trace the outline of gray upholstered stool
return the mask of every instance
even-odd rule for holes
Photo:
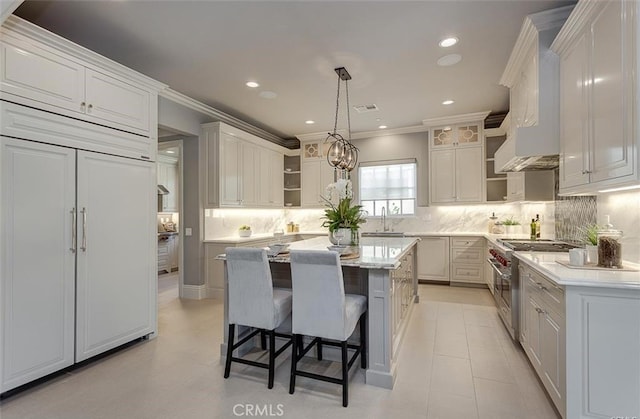
[[[275,358],[285,350],[292,342],[290,334],[279,333],[275,331],[288,320],[291,313],[292,303],[292,292],[286,289],[274,288],[267,256],[266,250],[255,248],[226,248],[226,261],[228,280],[228,312],[229,322],[226,363],[224,377],[229,378],[231,361],[268,369],[268,389],[273,388]],[[261,333],[262,349],[266,349],[265,336],[269,336],[269,362],[266,364],[233,356],[233,351],[255,336],[257,333]],[[257,328],[238,342],[234,344],[235,325],[242,325]],[[275,336],[288,338],[287,342],[276,351]]]
[[[293,299],[292,322],[293,344],[290,385],[290,394],[295,393],[295,376],[302,376],[343,385],[343,406],[348,407],[348,371],[359,354],[361,358],[361,367],[366,369],[366,318],[367,302],[366,297],[361,295],[345,294],[341,264],[338,253],[326,251],[299,251],[291,250],[291,264]],[[322,359],[322,345],[339,346],[342,353],[342,378],[340,379],[298,370],[297,363],[315,345],[317,345],[318,360]],[[360,323],[360,345],[348,345],[347,340],[352,334],[359,319]],[[302,342],[302,335],[315,337],[305,349]],[[349,361],[347,349],[356,349]]]

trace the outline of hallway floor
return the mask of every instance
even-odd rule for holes
[[[284,354],[280,357],[273,390],[266,389],[266,371],[234,363],[229,380],[223,379],[223,366],[220,362],[220,345],[222,338],[222,303],[214,300],[179,300],[175,287],[167,287],[159,296],[159,336],[153,340],[137,343],[97,361],[57,376],[0,401],[0,416],[4,419],[44,418],[48,419],[175,418],[228,418],[255,413],[256,405],[263,414],[288,418],[407,418],[558,419],[557,415],[521,348],[510,339],[497,314],[491,295],[488,290],[430,285],[419,285],[421,301],[414,308],[401,351],[396,383],[393,391],[364,385],[364,372],[354,365],[349,388],[350,401],[348,409],[341,406],[341,388],[336,385],[298,377],[295,395],[288,395],[289,357]],[[323,368],[337,371],[339,365],[324,361]]]

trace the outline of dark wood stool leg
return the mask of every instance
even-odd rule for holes
[[[225,370],[224,377],[225,379],[229,377],[232,358],[233,348],[235,329],[235,324],[229,324],[228,335],[227,348],[227,352],[225,364]]]
[[[275,351],[276,353],[275,344],[275,330],[268,331],[269,337],[269,369],[268,388],[272,390],[274,383],[274,379],[275,357]]]
[[[290,383],[289,394],[294,394],[295,388],[295,383],[296,369],[298,357],[298,353],[297,353],[299,341],[300,339],[300,335],[292,334],[292,351],[291,364]]]
[[[297,342],[298,347],[298,351],[297,351],[299,356],[302,356],[302,353],[304,349],[303,342],[303,336],[301,335],[295,335],[295,338]]]
[[[322,360],[323,359],[322,346],[322,341],[319,337],[317,343],[317,358],[318,360]]]
[[[361,351],[360,355],[361,359],[361,368],[365,369],[367,366],[367,357],[366,334],[366,323],[367,315],[366,310],[361,316],[359,321],[360,323],[360,335],[361,341],[360,343]]]
[[[266,350],[267,349],[266,344],[267,346],[266,339],[266,335],[265,330],[261,330],[260,334],[261,342],[261,348],[262,350]]]
[[[348,364],[347,341],[341,342],[342,352],[342,375],[343,397],[343,406],[346,407],[348,406],[348,371],[349,369]]]

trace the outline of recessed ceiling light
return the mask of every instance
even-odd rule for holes
[[[441,103],[444,105],[450,105],[454,103],[454,101],[452,100],[446,100]]]
[[[451,47],[452,46],[458,43],[458,38],[454,37],[443,38],[439,43],[439,46],[443,48]]]
[[[311,120],[307,120],[306,119],[305,124],[312,125],[310,124],[315,124],[315,121]]]
[[[262,98],[267,99],[273,99],[277,97],[277,95],[275,92],[269,91],[263,91],[258,95]]]
[[[166,150],[166,153],[169,154],[173,154],[176,152],[172,150]]]
[[[437,64],[441,66],[450,66],[456,64],[462,60],[462,56],[458,54],[449,54],[451,55],[446,55],[442,57],[437,60]]]
[[[259,87],[259,83],[258,83],[254,81],[248,81],[247,83],[246,81],[246,86],[251,88],[255,88]]]
[[[381,129],[385,129],[388,127],[385,125],[381,125],[377,128]]]

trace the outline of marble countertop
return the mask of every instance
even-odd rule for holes
[[[568,262],[569,258],[568,253],[544,252],[514,252],[513,255],[523,262],[537,270],[553,281],[562,286],[574,286],[597,287],[635,289],[640,290],[640,272],[608,270],[601,270],[579,269],[569,268],[558,263],[557,261]],[[640,265],[633,264],[629,262],[624,262],[623,267],[635,269],[640,269]]]
[[[406,237],[366,237],[361,239],[358,248],[359,257],[355,259],[346,259],[341,261],[343,266],[348,266],[372,269],[395,269],[399,267],[401,258],[420,240],[418,238]],[[290,243],[289,250],[326,250],[331,244],[327,236],[322,236]],[[271,262],[289,263],[289,257],[287,254],[269,258]],[[224,255],[219,255],[216,259],[224,259]]]
[[[300,232],[286,233],[282,236],[276,236],[272,233],[265,233],[253,234],[249,237],[230,236],[211,239],[206,239],[202,241],[205,243],[245,243],[270,239],[275,240],[279,240],[280,237],[302,236],[306,235],[323,236],[327,236],[327,231],[325,230],[323,231],[308,231]]]

